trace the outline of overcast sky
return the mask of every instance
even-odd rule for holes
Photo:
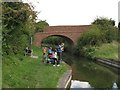
[[[33,2],[31,3],[35,6],[35,10],[39,12],[38,19],[42,20],[46,20],[49,24],[50,26],[65,25],[88,25],[92,22],[98,17],[106,17],[110,19],[111,18],[116,21],[116,25],[117,27],[118,19],[118,4],[119,0],[29,0],[29,2]]]

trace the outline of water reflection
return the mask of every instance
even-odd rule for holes
[[[69,88],[92,88],[89,83],[90,82],[86,82],[75,80],[71,80],[71,87]]]
[[[120,78],[118,78],[120,75],[120,74],[118,75],[118,73],[116,73],[111,70],[107,68],[97,64],[94,62],[90,60],[88,60],[85,58],[68,57],[67,58],[66,56],[65,60],[70,66],[71,64],[72,69],[72,73],[73,77],[72,78],[73,81],[72,82],[75,80],[76,83],[79,83],[77,87],[76,85],[72,84],[74,85],[70,87],[76,86],[75,88],[80,87],[78,86],[82,87],[79,85],[84,84],[80,81],[84,81],[89,83],[88,84],[91,88],[91,86],[95,88],[112,88],[113,86],[114,81],[116,81],[116,83],[120,89],[120,83],[119,85],[120,81],[118,79]]]
[[[117,85],[115,81],[112,88],[118,88],[118,86]]]

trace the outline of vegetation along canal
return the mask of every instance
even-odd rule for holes
[[[100,65],[93,61],[85,58],[83,57],[77,57],[69,55],[64,55],[64,61],[71,66],[72,70],[72,75],[71,86],[69,87],[74,88],[92,88],[90,87],[95,88],[113,88],[113,85],[115,81],[116,83],[118,88],[120,88],[120,81],[118,77],[120,77],[120,74],[119,73],[114,71],[111,69],[105,67],[101,65]]]

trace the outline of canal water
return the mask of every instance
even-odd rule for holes
[[[70,55],[64,55],[64,61],[71,66],[72,70],[72,77],[71,84],[70,88],[114,88],[112,87],[116,88],[116,87],[120,88],[120,78],[119,80],[120,75],[119,73],[111,69],[104,66],[100,65],[94,61],[87,59],[83,57],[77,57]]]

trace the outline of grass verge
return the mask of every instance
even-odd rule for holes
[[[62,63],[60,67],[54,67],[50,64],[46,64],[42,62],[42,50],[38,48],[34,47],[33,48],[33,55],[35,56],[39,56],[39,58],[37,59],[29,57],[27,57],[20,55],[19,56],[17,55],[4,57],[2,61],[3,65],[2,64],[3,69],[1,70],[3,70],[2,87],[5,88],[56,88],[58,81],[61,76],[64,72],[68,70],[68,67]],[[22,58],[23,60],[24,61],[20,61],[19,58]]]
[[[95,57],[108,59],[118,61],[120,61],[118,58],[118,43],[116,42],[111,42],[113,43],[104,44],[101,46],[96,48],[94,53],[93,56]]]

